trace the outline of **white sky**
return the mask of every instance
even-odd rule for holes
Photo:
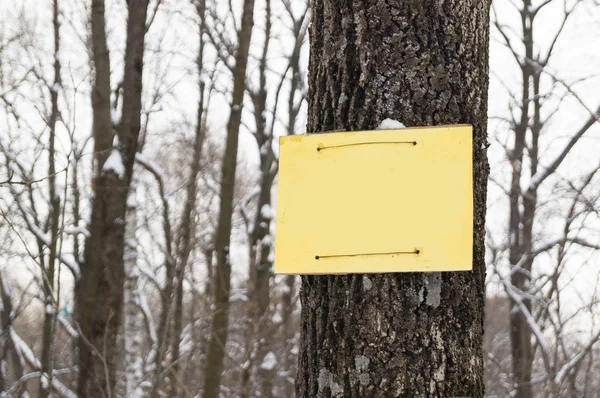
[[[152,118],[148,150],[152,153],[158,150],[152,146],[152,140],[158,138],[183,120],[194,124],[198,97],[196,72],[193,64],[197,47],[197,26],[190,16],[194,14],[188,2],[168,0],[148,34],[144,82],[145,100],[147,105],[155,87],[169,87],[170,94],[161,101],[161,110],[152,114]],[[599,90],[600,86],[600,55],[597,50],[600,39],[600,10],[583,5],[567,25],[555,51],[550,70],[569,83],[589,76],[587,81],[574,85],[579,97],[594,110],[600,102]],[[61,6],[63,13],[63,38],[60,58],[63,65],[63,78],[68,86],[77,85],[79,89],[76,95],[70,88],[67,94],[78,106],[67,112],[68,122],[79,137],[86,137],[91,132],[91,116],[89,94],[88,58],[85,48],[85,1],[63,0]],[[33,45],[46,49],[44,58],[46,76],[51,77],[52,43],[50,17],[50,1],[28,0],[0,1],[0,31],[6,35],[14,29],[21,13],[26,15],[30,25],[36,32]],[[504,85],[518,92],[519,71],[496,31],[492,27],[490,58],[491,80],[489,98],[489,116],[505,116],[509,98]],[[572,98],[567,98],[548,127],[544,144],[551,155],[564,145],[565,138],[588,117],[583,107]],[[597,162],[600,151],[600,128],[597,124],[584,137],[561,167],[560,176],[570,178],[582,174]],[[113,73],[112,82],[114,88],[119,79],[124,45],[124,33],[126,10],[123,0],[107,0],[107,16]],[[497,188],[490,184],[489,195],[488,226],[496,239],[505,239],[507,208]],[[555,31],[561,14],[561,1],[557,1],[539,13],[535,27],[539,49],[547,48],[549,35]],[[229,115],[227,94],[216,94],[212,96],[209,124],[213,140],[218,143],[224,135],[225,126]],[[500,164],[502,150],[493,137],[502,137],[504,133],[501,125],[491,120],[489,130],[491,146],[489,152],[493,175],[502,181],[508,179],[508,169]],[[242,127],[240,138],[240,152],[241,170],[253,170],[258,163],[258,150],[247,128]],[[500,20],[517,28],[520,20],[508,0],[496,0],[495,5]],[[598,275],[598,257],[577,277],[576,286],[585,292]],[[240,245],[234,259],[236,283],[242,283],[247,274],[246,248]],[[263,3],[258,1],[252,51],[255,56],[261,50]],[[288,32],[283,32],[281,22],[277,20],[274,28],[281,35],[271,43],[276,53],[288,52],[290,40]],[[31,102],[23,101],[23,110],[36,114],[31,105],[39,93],[33,90],[28,93]],[[231,83],[225,73],[216,86],[226,93]],[[31,119],[32,130],[38,129],[42,122],[37,116]],[[213,50],[207,51],[208,71],[212,71]],[[308,53],[305,48],[302,59],[303,71],[307,69]],[[62,127],[62,146],[68,149],[66,130]],[[247,112],[243,119],[249,126],[253,125],[251,116]],[[256,72],[256,61],[250,61],[249,74]],[[304,115],[298,124],[300,134],[304,127]],[[274,14],[282,11],[275,3]],[[0,115],[0,127],[4,124],[4,115]],[[15,73],[26,67],[16,65]],[[280,134],[281,125],[276,125],[276,134]],[[274,64],[275,70],[282,67],[280,62]],[[35,54],[33,50],[22,54]],[[67,159],[58,159],[65,164]]]

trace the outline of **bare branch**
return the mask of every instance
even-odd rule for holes
[[[61,170],[51,174],[39,179],[34,180],[20,181],[13,181],[12,179],[14,175],[14,172],[10,175],[8,179],[4,181],[0,181],[0,186],[5,185],[20,185],[27,186],[42,182],[52,178],[61,173],[67,171],[68,167],[65,167],[65,168]]]

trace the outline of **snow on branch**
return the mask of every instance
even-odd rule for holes
[[[29,380],[42,377],[42,372],[38,371],[36,371],[25,374],[18,379],[8,390],[1,393],[0,394],[7,394],[5,395],[0,395],[2,397],[12,397],[15,393],[15,392],[19,390],[23,383],[27,382]],[[58,370],[53,370],[52,373],[55,376],[63,374],[67,374],[71,373],[71,369],[66,368]],[[28,397],[28,394],[23,394],[23,397]]]
[[[27,362],[29,366],[37,371],[41,366],[40,361],[36,357],[32,349],[20,337],[14,330],[13,328],[10,328],[10,337],[14,344],[16,350],[21,358],[22,358]],[[77,398],[77,395],[63,384],[59,379],[53,376],[51,384],[54,389],[61,397],[68,398]]]
[[[525,304],[523,302],[521,295],[516,291],[512,285],[506,278],[502,278],[503,285],[508,296],[521,313],[526,320],[529,328],[535,336],[542,353],[543,359],[547,370],[550,371],[553,369],[549,357],[549,350],[546,344],[542,331]]]
[[[90,236],[90,233],[88,229],[84,227],[78,226],[72,225],[74,226],[68,226],[63,229],[63,232],[67,234],[74,235],[83,235],[87,238],[91,237]]]
[[[80,269],[78,264],[73,257],[66,256],[65,254],[61,253],[59,257],[60,261],[69,268],[73,275],[75,279],[79,279],[81,274]],[[36,225],[30,222],[30,220],[26,219],[28,225],[28,229],[34,234],[36,238],[40,240],[45,246],[50,247],[51,243],[51,239]]]
[[[594,125],[600,121],[600,107],[595,111],[588,107],[571,88],[571,87],[546,69],[542,71],[547,74],[555,81],[563,85],[578,101],[586,110],[591,115],[580,128],[571,138],[560,153],[548,167],[540,167],[536,174],[532,177],[528,187],[524,194],[526,196],[531,196],[537,189],[545,179],[554,173],[567,156],[573,147],[588,130]],[[535,61],[527,59],[527,61],[535,66],[541,66]]]
[[[58,322],[59,322],[67,334],[72,338],[74,338],[78,336],[78,332],[73,327],[70,323],[64,316],[59,314],[57,317]]]
[[[528,278],[533,279],[531,273],[523,268],[523,267],[526,262],[551,249],[558,244],[566,242],[593,249],[600,250],[600,245],[582,238],[575,237],[573,238],[562,238],[551,241],[540,247],[535,249],[528,253],[524,253],[519,260],[516,265],[511,268],[511,274],[514,274],[518,272],[525,274]]]
[[[14,343],[15,347],[20,354],[26,361],[31,367],[37,369],[41,367],[39,360],[35,356],[33,350],[26,344],[14,330],[11,326],[10,331],[10,337]]]
[[[272,352],[268,352],[263,359],[262,363],[260,364],[260,368],[266,370],[274,370],[277,365],[277,359],[276,355]]]
[[[136,265],[140,272],[146,276],[150,282],[154,285],[159,289],[161,289],[162,285],[156,274],[148,267],[142,264],[138,264]]]
[[[561,384],[570,371],[577,366],[582,361],[592,348],[595,343],[600,339],[600,332],[596,333],[582,349],[556,373],[554,380],[555,384]]]
[[[143,314],[146,321],[148,332],[151,340],[153,344],[153,350],[157,345],[158,339],[156,327],[145,295],[141,286],[138,286],[139,307]]]

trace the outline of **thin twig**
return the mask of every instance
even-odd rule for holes
[[[59,174],[66,171],[68,167],[65,167],[65,168],[61,170],[44,177],[40,179],[35,180],[19,181],[12,181],[13,175],[14,177],[14,172],[12,172],[8,179],[0,182],[0,186],[5,185],[18,185],[29,186],[37,183],[42,182]]]

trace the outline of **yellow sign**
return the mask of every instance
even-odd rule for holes
[[[473,202],[472,165],[472,127],[467,125],[287,136],[280,139],[279,175],[274,270],[279,274],[328,274],[406,272],[461,271],[472,269]]]

